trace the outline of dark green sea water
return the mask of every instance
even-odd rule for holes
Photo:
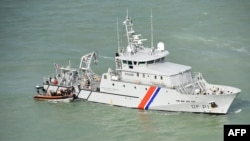
[[[143,0],[101,0],[0,0],[0,7],[0,141],[93,141],[202,141],[223,141],[223,124],[250,124],[250,37],[250,0]],[[94,70],[100,74],[107,71],[108,67],[114,68],[114,62],[112,58],[117,50],[116,19],[120,22],[119,28],[122,29],[122,22],[126,15],[127,7],[132,18],[137,32],[142,33],[144,37],[149,39],[147,43],[150,45],[150,12],[152,7],[153,14],[154,44],[162,40],[170,53],[168,61],[192,66],[193,71],[202,72],[207,81],[211,83],[228,85],[240,88],[242,92],[233,103],[227,115],[215,115],[169,112],[143,111],[80,101],[73,103],[54,103],[34,101],[35,85],[42,83],[43,76],[54,73],[54,62],[67,66],[69,58],[73,67],[78,67],[81,55],[94,51],[99,52],[99,66],[94,66]]]

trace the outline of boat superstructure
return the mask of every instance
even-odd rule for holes
[[[63,68],[65,67],[58,68],[57,74],[55,74],[52,78],[59,80],[57,84],[53,83],[51,76],[45,78],[43,86],[46,91],[56,91],[59,89],[65,89],[69,87],[74,87],[74,92],[77,97],[89,101],[138,109],[147,110],[178,111],[185,112],[211,113],[218,114],[226,114],[232,103],[241,90],[235,87],[211,84],[206,82],[201,73],[193,73],[190,66],[183,65],[170,62],[166,59],[169,53],[165,48],[164,42],[159,42],[154,48],[153,39],[153,35],[151,32],[151,43],[150,47],[145,46],[144,43],[147,39],[142,38],[142,34],[137,34],[134,29],[132,19],[127,15],[123,23],[126,33],[127,47],[120,47],[118,40],[118,51],[115,55],[115,60],[116,68],[113,70],[109,68],[108,71],[100,76],[94,73],[91,68],[91,63],[97,63],[97,54],[94,52],[87,54],[81,57],[79,68],[78,70],[69,67]]]

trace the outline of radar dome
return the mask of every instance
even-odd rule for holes
[[[132,52],[132,50],[130,46],[128,44],[127,48],[127,52]]]
[[[165,50],[165,46],[163,42],[159,42],[157,45],[157,50],[161,51]]]

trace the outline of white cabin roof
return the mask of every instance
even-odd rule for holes
[[[168,62],[163,62],[161,63],[149,64],[145,66],[141,66],[135,67],[135,65],[133,69],[126,69],[126,71],[137,72],[141,73],[150,74],[162,75],[171,76],[179,74],[184,72],[192,70],[191,69],[191,67],[189,66],[179,64]]]
[[[165,63],[161,63],[151,64],[146,67],[148,69],[145,69],[153,72],[156,72],[157,74],[161,74],[169,76],[175,75],[191,70],[191,67],[189,66],[179,64],[168,62],[163,62]]]

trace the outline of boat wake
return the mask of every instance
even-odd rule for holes
[[[243,110],[242,109],[238,109],[234,111],[232,112],[234,113],[239,113]]]
[[[232,48],[232,50],[239,52],[244,53],[248,55],[250,55],[250,51],[249,51],[245,48],[244,47],[240,48],[234,48],[236,47]]]
[[[166,112],[158,111],[144,111],[141,113],[146,114],[150,114],[164,116],[174,116],[182,114],[184,112],[178,112],[164,111]]]
[[[113,60],[113,57],[105,56],[103,56],[99,55],[98,57],[106,59]]]
[[[247,47],[242,46],[240,42],[236,41],[222,39],[216,38],[206,37],[200,36],[189,34],[183,34],[179,33],[179,34],[172,35],[176,38],[188,41],[189,42],[199,42],[212,47],[219,48],[226,48],[236,52],[243,53],[247,55],[250,55],[250,51],[247,48]]]

